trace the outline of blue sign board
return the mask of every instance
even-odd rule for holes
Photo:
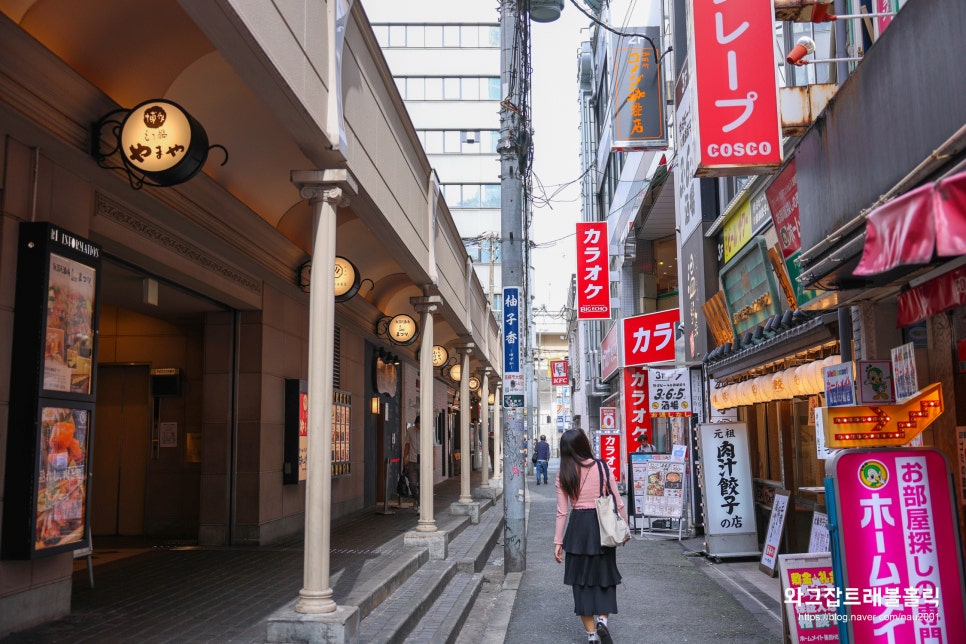
[[[504,287],[503,292],[503,337],[504,359],[504,374],[521,372],[519,341],[520,318],[519,314],[520,302],[520,287]]]

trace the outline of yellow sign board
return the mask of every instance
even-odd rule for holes
[[[906,445],[944,412],[941,383],[935,383],[928,386],[906,402],[896,405],[832,407],[822,408],[823,424],[826,437],[826,445],[830,448],[897,446]]]

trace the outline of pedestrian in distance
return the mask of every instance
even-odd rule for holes
[[[548,469],[550,454],[550,447],[546,440],[546,435],[541,435],[539,440],[535,446],[536,481],[539,486],[541,482],[541,477],[544,484],[548,484]]]
[[[417,414],[413,424],[406,427],[403,438],[402,447],[402,457],[405,473],[410,485],[414,500],[413,507],[418,510],[419,502],[419,454],[420,432],[420,416]]]
[[[608,629],[608,617],[617,612],[616,590],[622,579],[616,563],[616,547],[602,547],[595,502],[607,485],[617,501],[620,514],[627,520],[626,508],[607,466],[594,458],[589,440],[581,429],[572,429],[563,433],[559,442],[560,466],[556,480],[557,502],[556,527],[554,539],[554,558],[559,563],[564,562],[564,583],[572,587],[574,602],[574,611],[580,618],[587,634],[587,641],[612,644],[613,640]]]

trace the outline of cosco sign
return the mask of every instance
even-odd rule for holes
[[[766,140],[761,142],[750,142],[744,143],[740,142],[732,144],[730,143],[714,144],[708,145],[707,150],[708,156],[713,158],[724,157],[734,157],[767,155],[771,153],[772,149],[772,144]]]

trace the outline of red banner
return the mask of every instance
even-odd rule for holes
[[[611,319],[607,222],[576,223],[577,231],[577,287],[576,291],[578,319]]]
[[[675,329],[680,320],[679,308],[627,318],[623,322],[624,366],[641,365],[675,360]]]
[[[966,304],[966,267],[961,267],[899,294],[898,299],[898,327],[906,327],[945,311]]]
[[[623,372],[623,397],[624,425],[629,452],[637,451],[640,447],[651,443],[651,416],[649,412],[648,395],[648,370],[642,367],[636,366],[627,368]]]
[[[619,483],[621,479],[621,437],[619,433],[613,433],[609,434],[601,433],[600,438],[600,452],[601,458],[607,465],[610,469],[612,477]]]
[[[766,198],[770,209],[784,259],[788,258],[801,248],[800,227],[796,165],[795,158],[792,158],[788,164],[766,189]]]
[[[774,168],[781,164],[782,152],[778,99],[777,68],[774,57],[774,11],[772,2],[740,0],[691,0],[692,51],[690,57],[694,111],[697,115],[696,146],[698,153],[697,176],[718,176],[736,173],[737,168],[746,175],[751,167]]]

